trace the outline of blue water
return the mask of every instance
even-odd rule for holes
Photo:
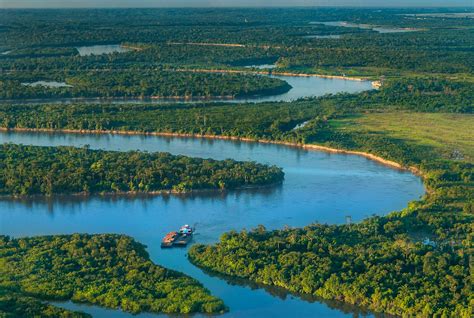
[[[186,249],[159,249],[160,241],[165,233],[183,224],[197,224],[196,242],[209,243],[217,241],[220,234],[229,230],[249,229],[261,224],[270,229],[281,228],[285,226],[300,227],[317,221],[324,223],[343,223],[349,214],[355,222],[373,214],[383,215],[406,207],[408,201],[417,199],[425,192],[421,180],[408,172],[395,170],[359,156],[318,152],[283,146],[220,140],[142,136],[27,133],[0,133],[0,143],[9,142],[38,145],[65,145],[80,146],[88,144],[92,149],[165,151],[176,154],[218,159],[230,158],[278,165],[285,170],[285,182],[278,187],[221,193],[180,196],[124,197],[93,198],[65,197],[52,199],[0,200],[0,233],[17,237],[35,235],[83,232],[92,233],[121,233],[130,235],[148,246],[147,250],[155,263],[183,272],[199,280],[216,296],[222,298],[231,311],[223,317],[294,317],[298,316],[321,317],[351,317],[356,309],[314,301],[305,300],[274,290],[270,292],[259,287],[236,284],[221,278],[209,276],[188,262],[185,256]],[[132,317],[123,312],[67,302],[60,305],[68,308],[81,310],[91,313],[96,317]],[[138,317],[155,317],[159,315],[145,314]]]
[[[285,101],[287,102],[306,97],[322,96],[326,94],[334,94],[342,92],[355,93],[373,89],[372,85],[370,81],[357,81],[332,78],[310,77],[280,76],[271,76],[285,81],[292,86],[292,89],[286,93],[272,96],[247,98],[237,99],[236,101],[256,102],[277,101]]]
[[[303,36],[303,38],[310,39],[340,39],[341,37],[341,35],[305,35],[307,36]]]
[[[355,28],[366,29],[375,31],[379,33],[399,33],[414,32],[421,31],[421,29],[407,28],[401,28],[385,26],[378,26],[367,24],[361,24],[353,23],[342,21],[330,21],[328,22],[310,22],[310,24],[320,24],[328,26],[344,27],[351,28]]]
[[[76,47],[77,50],[80,56],[97,55],[116,53],[122,53],[131,51],[131,49],[126,48],[118,44],[114,44],[112,45],[100,45],[84,46]]]

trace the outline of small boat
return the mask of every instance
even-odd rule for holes
[[[186,224],[181,227],[178,232],[169,232],[163,239],[161,243],[161,247],[163,248],[174,247],[185,247],[192,240],[195,229]]]

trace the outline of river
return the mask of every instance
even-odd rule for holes
[[[392,169],[360,156],[319,152],[278,145],[219,140],[130,135],[112,135],[2,132],[0,136],[0,142],[10,142],[37,145],[63,145],[80,146],[88,144],[92,149],[164,151],[176,154],[218,159],[232,158],[238,160],[251,160],[283,167],[286,179],[281,186],[264,189],[256,189],[209,194],[130,197],[59,197],[51,199],[0,199],[0,217],[1,233],[16,237],[38,235],[84,232],[91,233],[122,233],[132,236],[148,246],[147,250],[155,263],[183,272],[199,280],[216,296],[222,298],[231,311],[221,317],[254,317],[271,316],[276,318],[294,316],[351,317],[358,309],[296,297],[276,289],[268,291],[257,286],[251,286],[208,275],[188,262],[185,255],[186,249],[160,249],[160,241],[165,233],[187,223],[197,225],[196,243],[213,243],[224,231],[249,229],[263,223],[269,230],[286,226],[299,227],[315,222],[342,224],[350,214],[354,223],[373,214],[381,215],[406,207],[408,201],[419,198],[424,192],[421,179],[408,172]],[[59,305],[72,309],[79,309],[92,314],[96,317],[132,317],[132,315],[118,311],[67,302]],[[159,317],[153,314],[141,314],[136,317]]]
[[[93,98],[58,98],[36,99],[29,99],[6,101],[0,100],[0,103],[29,104],[45,103],[54,104],[65,104],[78,102],[91,104],[101,102],[117,104],[142,103],[171,103],[182,102],[186,103],[207,102],[217,102],[236,103],[247,102],[252,103],[282,101],[289,102],[300,98],[322,96],[328,94],[334,94],[343,92],[352,93],[358,93],[364,91],[373,89],[372,82],[365,80],[352,80],[336,78],[326,78],[314,76],[293,76],[261,75],[280,79],[285,81],[293,87],[290,90],[283,94],[264,96],[245,97],[232,99],[224,98],[196,99],[183,99],[181,100],[165,98],[150,99],[124,98],[103,99]]]

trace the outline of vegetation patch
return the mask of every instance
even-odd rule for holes
[[[380,113],[368,113],[364,115],[335,120],[331,123],[341,129],[356,132],[366,131],[373,134],[383,133],[399,139],[406,140],[424,147],[435,148],[439,151],[441,156],[446,159],[465,160],[465,161],[474,162],[474,132],[472,128],[474,125],[474,115],[470,114],[426,113],[400,112],[382,112]]]
[[[219,190],[232,189],[250,186],[262,186],[282,182],[284,175],[280,168],[249,162],[240,162],[228,159],[220,161],[179,156],[174,156],[168,153],[120,152],[93,150],[87,148],[61,147],[43,147],[3,144],[0,148],[0,195],[33,195],[37,194],[48,195],[58,194],[121,193],[186,192],[194,190]]]
[[[14,239],[4,236],[0,236],[0,287],[4,290],[11,290],[12,294],[2,295],[0,305],[9,312],[17,312],[32,311],[40,313],[46,312],[66,316],[64,312],[39,303],[33,299],[54,300],[69,300],[120,309],[132,313],[146,312],[181,313],[221,313],[227,309],[222,301],[212,296],[199,282],[185,275],[159,266],[152,263],[143,245],[126,236],[109,234],[99,235],[75,234]],[[82,315],[76,314],[66,317],[79,317]],[[12,304],[16,308],[9,309]],[[24,311],[21,306],[25,306]]]
[[[88,97],[115,98],[119,97],[130,98],[161,98],[184,99],[194,98],[203,99],[215,97],[232,99],[238,97],[244,97],[281,94],[290,90],[291,86],[283,80],[255,75],[206,73],[179,72],[171,70],[165,71],[157,69],[151,71],[147,70],[139,71],[130,70],[124,71],[107,70],[59,75],[69,86],[65,87],[28,86],[22,83],[27,82],[33,82],[53,78],[58,78],[58,74],[48,75],[47,73],[10,75],[0,78],[0,99],[37,98],[55,98]]]

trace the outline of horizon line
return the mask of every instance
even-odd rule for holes
[[[457,9],[461,8],[468,9],[474,9],[474,4],[471,6],[462,5],[430,6],[399,6],[395,5],[377,6],[359,6],[337,5],[294,5],[260,6],[225,6],[227,5],[219,6],[99,6],[101,7],[91,6],[84,7],[80,6],[74,7],[61,6],[53,7],[38,7],[40,6],[22,7],[9,6],[7,7],[0,7],[0,10],[17,9],[40,9],[44,10],[69,9],[258,9],[298,8],[336,8],[359,9],[367,8],[368,9],[450,9],[448,8]]]

